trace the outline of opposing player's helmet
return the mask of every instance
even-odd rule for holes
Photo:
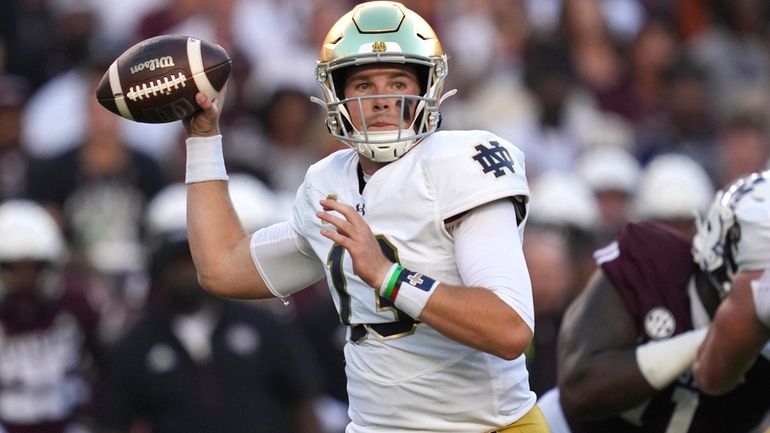
[[[327,35],[322,47],[316,70],[316,79],[322,89],[324,100],[311,98],[327,109],[326,124],[331,133],[369,159],[382,162],[393,161],[406,153],[421,139],[434,132],[439,125],[440,115],[438,111],[444,82],[447,74],[447,58],[434,31],[424,19],[398,2],[386,1],[374,1],[358,5],[336,22]],[[422,96],[400,95],[390,95],[389,98],[401,98],[401,110],[416,106],[411,127],[390,131],[369,131],[365,123],[360,131],[352,126],[345,103],[363,99],[381,98],[386,95],[369,96],[345,99],[342,94],[346,68],[373,63],[405,64],[414,66],[421,88]]]
[[[64,239],[56,222],[44,208],[35,202],[27,200],[10,200],[0,205],[0,263],[5,262],[32,261],[51,263],[57,263],[64,259],[66,251]]]
[[[715,279],[722,291],[722,297],[730,290],[730,284],[735,273],[740,270],[756,270],[770,267],[770,171],[762,171],[738,179],[717,193],[705,218],[697,217],[697,232],[694,237],[692,250],[695,261],[699,267]]]

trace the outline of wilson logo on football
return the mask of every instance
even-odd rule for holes
[[[142,83],[141,85],[131,86],[125,96],[130,100],[134,101],[161,95],[168,95],[174,90],[180,87],[185,87],[187,78],[181,71],[175,76],[165,77],[161,80],[152,81],[148,83]]]
[[[166,56],[159,58],[155,58],[135,65],[130,67],[129,70],[132,75],[145,69],[149,69],[151,71],[158,69],[166,68],[175,66],[174,61],[172,56]]]

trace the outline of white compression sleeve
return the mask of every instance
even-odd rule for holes
[[[534,312],[531,283],[522,248],[522,243],[516,223],[516,216],[513,204],[507,199],[502,199],[481,206],[468,212],[450,231],[454,238],[457,265],[464,284],[468,286],[482,287],[489,289],[515,310],[528,325],[534,331]]]
[[[323,265],[312,252],[310,246],[291,227],[289,222],[282,222],[261,229],[253,234],[250,245],[252,258],[256,267],[272,294],[280,298],[286,297],[316,282],[325,276],[325,269]]]
[[[760,278],[751,282],[751,287],[757,318],[766,326],[770,328],[770,271],[765,271]]]
[[[637,347],[636,352],[636,358],[637,364],[642,374],[650,385],[654,388],[660,390],[666,387],[691,366],[695,359],[698,347],[705,338],[708,328],[701,328],[696,330],[688,331],[666,339],[651,341]]]

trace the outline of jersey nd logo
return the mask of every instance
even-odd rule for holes
[[[485,174],[492,172],[496,178],[506,174],[505,169],[507,168],[511,174],[515,173],[512,162],[512,158],[508,150],[500,145],[498,141],[489,141],[490,147],[480,144],[473,148],[479,152],[472,158],[480,164]]]

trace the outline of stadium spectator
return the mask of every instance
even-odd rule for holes
[[[532,283],[536,327],[532,343],[527,353],[527,360],[530,372],[530,387],[539,396],[556,385],[556,347],[558,332],[565,309],[578,294],[595,267],[589,253],[595,248],[594,237],[598,212],[597,203],[587,185],[573,173],[557,172],[546,172],[531,182],[531,209],[523,247]]]
[[[770,118],[760,111],[745,111],[729,117],[720,129],[718,137],[718,148],[719,162],[718,185],[722,187],[741,177],[768,168],[767,162],[770,157],[770,137],[766,120]]]
[[[87,100],[88,134],[84,142],[72,149],[50,158],[38,159],[30,168],[28,195],[48,208],[62,225],[71,244],[73,261],[83,265],[83,270],[91,269],[95,278],[101,279],[110,289],[114,310],[108,317],[116,334],[123,330],[124,321],[131,320],[144,302],[145,251],[141,235],[141,220],[146,204],[165,184],[165,177],[160,166],[153,158],[124,144],[118,131],[120,119],[100,105],[93,96],[99,76],[92,76],[88,92],[79,96]]]
[[[56,222],[43,207],[31,201],[14,199],[0,203],[0,325],[3,334],[0,346],[0,431],[11,433],[48,433],[87,432],[88,410],[92,395],[92,387],[100,355],[99,329],[100,313],[91,287],[64,271],[67,258],[67,246]]]
[[[644,166],[657,156],[667,153],[682,153],[693,159],[709,173],[716,173],[716,141],[717,125],[712,96],[709,91],[706,73],[704,69],[690,59],[680,57],[663,72],[663,91],[664,109],[654,113],[643,121],[636,124],[636,148],[635,153]]]
[[[260,157],[262,167],[268,171],[272,188],[278,191],[294,193],[302,182],[306,168],[321,157],[318,149],[312,146],[308,133],[314,122],[321,123],[321,118],[313,105],[307,103],[308,96],[299,90],[284,87],[277,89],[264,106],[262,112],[262,124],[264,128],[264,140]]]
[[[199,285],[185,232],[186,198],[184,184],[169,185],[149,204],[146,216],[148,244],[152,246],[151,275],[155,294],[141,318],[110,352],[107,377],[104,382],[98,413],[100,424],[109,431],[126,432],[143,425],[155,433],[194,433],[321,432],[314,406],[317,390],[315,362],[297,333],[279,322],[268,312],[242,302],[225,300],[206,293]],[[230,194],[245,226],[254,229],[274,221],[270,211],[274,196],[259,182],[243,175],[234,175],[230,184]]]
[[[666,103],[665,94],[664,72],[670,68],[680,54],[680,42],[677,38],[676,31],[670,23],[663,19],[652,16],[648,18],[630,48],[629,66],[635,100],[636,105],[627,104],[633,111],[628,112],[628,118],[635,123],[644,123],[646,119],[664,109]]]
[[[26,194],[27,172],[29,159],[20,143],[21,127],[21,114],[28,98],[29,86],[27,80],[20,76],[0,75],[0,201],[11,198],[17,198]]]
[[[713,100],[713,105],[722,117],[728,116],[738,108],[742,99],[754,93],[763,94],[770,92],[770,55],[767,50],[768,16],[768,2],[761,0],[715,0],[709,3],[713,20],[712,25],[696,37],[687,48],[691,55],[702,66]]]

